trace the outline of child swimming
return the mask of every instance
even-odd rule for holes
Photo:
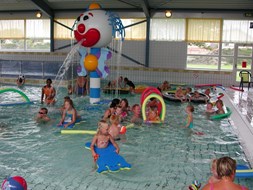
[[[219,100],[216,101],[216,106],[218,110],[217,109],[216,114],[225,114],[225,112],[223,108],[223,101],[219,99]]]
[[[215,110],[213,108],[213,104],[210,102],[208,102],[206,106],[206,113],[210,113],[210,114],[215,112]]]
[[[114,140],[112,136],[109,133],[109,127],[108,123],[104,120],[100,120],[98,123],[98,131],[96,135],[94,136],[90,146],[92,155],[95,161],[96,161],[98,156],[97,155],[94,149],[95,144],[97,147],[98,148],[106,148],[110,142],[111,142],[114,147],[116,148],[115,152],[118,153],[119,153],[120,150],[117,144]]]

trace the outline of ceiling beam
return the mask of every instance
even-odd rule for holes
[[[141,3],[142,8],[144,13],[145,13],[146,18],[150,18],[150,8],[147,0],[142,0]]]
[[[38,8],[40,10],[44,13],[51,18],[54,18],[54,12],[50,6],[46,3],[45,2],[44,0],[31,0]]]
[[[118,1],[131,6],[137,8],[139,8],[137,5],[130,3],[124,0],[116,0]]]

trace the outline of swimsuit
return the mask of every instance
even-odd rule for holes
[[[54,98],[49,97],[51,96],[52,93],[53,95],[53,87],[49,87],[49,88],[46,86],[43,87],[44,93],[46,96],[45,102],[48,104],[49,104],[55,101]]]
[[[210,186],[210,190],[214,190],[213,183],[211,183]],[[246,190],[247,189],[243,186],[241,186],[242,190]]]
[[[190,122],[189,126],[187,127],[191,129],[194,127],[193,122]],[[187,120],[187,124],[188,122],[188,121],[190,118],[188,115]]]
[[[68,123],[72,121],[73,114],[71,114],[66,111],[66,113],[65,117],[64,122]]]

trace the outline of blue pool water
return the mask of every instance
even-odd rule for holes
[[[26,179],[29,189],[37,190],[66,189],[124,189],[128,190],[143,189],[185,189],[195,178],[204,184],[210,175],[210,163],[211,159],[227,155],[236,159],[239,164],[248,164],[237,137],[228,119],[217,121],[208,120],[204,112],[206,106],[195,104],[194,121],[194,130],[180,128],[185,122],[186,115],[184,111],[187,104],[167,103],[166,124],[136,126],[127,130],[126,139],[118,142],[120,149],[120,154],[132,165],[132,169],[128,171],[122,171],[115,173],[97,174],[90,151],[84,148],[84,144],[92,139],[92,135],[61,135],[60,130],[56,126],[60,119],[59,108],[66,93],[65,89],[60,89],[62,93],[54,107],[49,107],[49,114],[53,121],[46,124],[39,124],[35,122],[34,118],[41,106],[40,101],[41,87],[26,87],[22,91],[35,103],[32,105],[14,106],[0,106],[0,182],[7,176],[20,175]],[[75,129],[88,129],[94,130],[107,105],[91,106],[88,97],[72,97],[79,113],[86,122],[76,125]],[[0,94],[0,103],[24,101],[16,94],[11,92]],[[140,95],[125,95],[131,105],[139,103]],[[236,179],[236,182],[249,187],[253,187],[253,179]],[[102,95],[102,99],[113,99],[112,95]],[[196,131],[204,132],[202,136],[194,135]]]

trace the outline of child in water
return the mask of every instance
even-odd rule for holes
[[[141,108],[139,104],[134,104],[132,107],[132,109],[133,115],[131,119],[131,123],[142,123],[141,110]]]
[[[210,113],[209,114],[216,112],[215,111],[213,108],[213,104],[210,102],[208,102],[206,106],[206,113]]]
[[[194,107],[192,105],[188,105],[185,110],[185,111],[187,114],[187,118],[186,125],[182,127],[184,128],[188,128],[192,129],[193,127],[193,114],[192,114],[194,111]]]
[[[208,183],[211,183],[212,184],[220,181],[219,177],[218,179],[217,168],[216,170],[217,166],[217,159],[213,159],[212,162],[211,166],[211,170],[212,176],[209,178]]]
[[[73,102],[71,99],[66,99],[64,103],[64,105],[65,109],[63,111],[61,120],[58,125],[59,126],[64,125],[64,128],[66,128],[71,125],[74,124],[75,124],[77,116],[77,112],[74,107]]]
[[[225,114],[225,112],[223,108],[223,101],[219,99],[219,100],[216,101],[216,106],[218,110],[217,109],[216,114]]]
[[[154,106],[152,108],[151,106],[147,114],[147,121],[160,121],[160,119],[157,108],[158,107]]]
[[[112,145],[116,148],[116,153],[119,153],[120,150],[117,144],[114,140],[112,136],[109,133],[109,127],[108,123],[104,120],[100,120],[98,123],[98,131],[96,135],[94,136],[90,146],[92,155],[95,161],[97,160],[97,155],[94,149],[94,146],[97,146],[97,148],[106,148],[111,141]]]

